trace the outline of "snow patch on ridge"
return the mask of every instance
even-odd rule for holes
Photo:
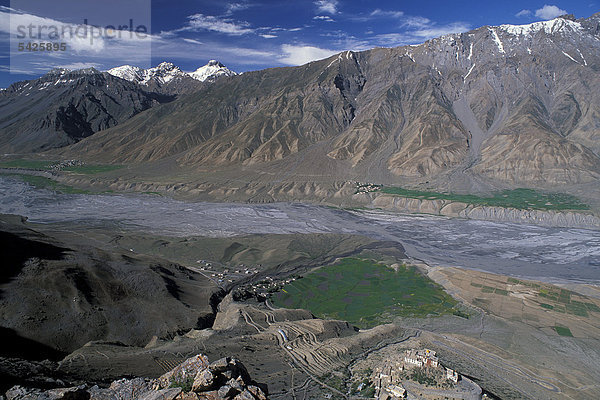
[[[500,52],[501,53],[505,53],[505,51],[502,43],[495,29],[490,29],[491,33],[492,31],[493,40],[495,41]]]
[[[558,32],[563,32],[568,30],[575,31],[583,30],[580,22],[573,21],[559,17],[548,21],[535,22],[530,24],[522,25],[511,25],[507,24],[498,26],[498,29],[515,36],[526,36],[534,34],[540,31],[544,31],[547,34],[554,34]]]
[[[563,54],[573,61],[579,64],[581,64],[573,58],[573,57],[566,53],[567,52],[562,51]]]
[[[475,64],[473,64],[466,75],[464,76],[463,81],[464,82],[466,82],[466,80],[473,70],[475,66]]]
[[[587,62],[584,57],[580,50],[578,48],[577,50],[580,56],[583,61],[585,66],[587,66]]]

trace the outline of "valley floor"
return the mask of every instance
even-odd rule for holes
[[[192,355],[203,353],[211,360],[234,355],[242,361],[256,381],[268,384],[272,399],[361,398],[353,389],[366,380],[366,387],[374,387],[372,372],[381,361],[413,348],[430,348],[438,353],[441,363],[474,381],[488,393],[503,399],[594,399],[600,379],[600,291],[597,286],[598,266],[594,262],[600,239],[596,230],[567,229],[358,210],[352,211],[298,204],[253,205],[213,203],[187,203],[155,195],[63,194],[34,189],[15,178],[3,178],[1,212],[29,216],[31,223],[17,216],[1,216],[2,252],[15,255],[1,283],[0,314],[4,336],[20,346],[3,346],[0,367],[3,390],[14,384],[39,385],[106,383],[123,376],[157,377]],[[315,317],[320,311],[307,301],[308,310],[275,307],[271,295],[300,277],[323,272],[319,269],[349,259],[379,262],[372,277],[402,273],[405,264],[454,298],[445,305],[456,309],[428,316],[379,307],[369,320],[377,323],[359,328],[345,321]],[[341,306],[353,304],[342,290],[360,297],[360,290],[337,288]],[[368,261],[353,278],[361,285]],[[406,299],[399,293],[398,304],[428,305]],[[43,351],[38,358],[25,351],[34,347]],[[336,279],[340,271],[332,270],[327,279]],[[421,283],[405,286],[413,292]],[[329,290],[316,280],[314,286]],[[404,278],[417,279],[406,272]]]

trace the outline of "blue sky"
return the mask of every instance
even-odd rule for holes
[[[56,0],[52,2],[41,2],[37,0],[0,1],[0,87],[5,87],[15,81],[37,77],[54,66],[73,68],[92,66],[102,70],[125,64],[147,67],[156,65],[162,61],[170,61],[190,72],[211,59],[218,59],[230,68],[239,72],[266,68],[301,64],[345,50],[363,50],[379,46],[389,47],[410,44],[417,44],[446,33],[461,32],[484,25],[523,24],[552,18],[565,12],[573,14],[578,18],[587,17],[600,10],[595,0],[577,1],[507,1],[499,2],[463,1],[394,1],[332,0],[262,1],[240,0],[227,1],[207,0],[130,0],[126,1]],[[118,39],[104,37],[109,31],[100,32],[100,37],[92,42],[67,40],[67,52],[17,53],[16,25],[33,21],[39,26],[54,23],[80,25],[85,20],[100,27],[114,26],[130,19],[148,29],[148,34],[142,38]]]

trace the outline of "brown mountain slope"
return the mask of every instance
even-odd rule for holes
[[[285,179],[293,181],[298,173],[317,177],[328,174],[320,166],[326,165],[336,170],[337,179],[375,180],[385,183],[397,183],[405,179],[447,179],[442,177],[478,177],[511,185],[553,186],[562,184],[597,182],[600,170],[598,131],[600,95],[600,41],[598,35],[600,16],[576,21],[569,17],[522,26],[483,27],[467,33],[448,35],[416,46],[343,53],[299,67],[267,69],[225,79],[192,95],[142,113],[117,127],[99,133],[69,148],[67,154],[107,161],[138,163],[174,157],[185,170],[251,169],[279,173],[279,161],[303,163],[303,167],[286,174]]]

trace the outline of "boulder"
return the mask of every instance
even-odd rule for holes
[[[267,397],[265,393],[262,389],[258,387],[253,385],[249,385],[247,388],[248,391],[251,392],[254,397],[259,400],[267,400]]]
[[[246,389],[241,393],[237,395],[234,399],[235,400],[256,400],[256,399],[250,391]]]
[[[241,392],[244,390],[244,386],[245,386],[244,382],[238,377],[238,379],[235,379],[231,378],[227,383],[227,385],[240,392]]]
[[[41,395],[41,391],[34,389],[30,389],[19,386],[14,386],[5,393],[5,395],[7,400],[22,400],[37,399],[38,396]]]
[[[152,391],[147,393],[142,397],[138,398],[141,400],[174,400],[182,393],[182,389],[177,387],[178,388],[169,388],[156,391]]]
[[[192,392],[188,392],[186,393],[180,393],[176,400],[199,400],[200,398],[196,393]]]
[[[223,400],[219,395],[217,391],[216,390],[214,391],[205,392],[201,393],[197,393],[198,399],[201,400]]]
[[[224,372],[228,369],[230,361],[232,361],[233,360],[229,357],[224,357],[209,364],[208,368],[214,373],[220,373]]]
[[[199,354],[188,359],[170,371],[158,378],[158,383],[160,388],[165,388],[169,387],[174,383],[183,385],[189,381],[193,381],[198,372],[207,368],[209,365],[208,359],[203,355]]]
[[[155,380],[141,378],[114,380],[108,388],[101,388],[96,385],[91,387],[83,385],[82,386],[45,390],[15,386],[6,392],[5,397],[0,396],[0,400],[116,400],[233,400],[267,400],[266,384],[264,389],[252,381],[244,365],[237,359],[226,357],[209,364],[208,359],[201,354],[188,359],[172,370]]]
[[[194,379],[192,387],[192,391],[197,392],[201,392],[210,390],[214,387],[215,383],[215,378],[212,372],[208,369],[203,369],[197,373]]]
[[[227,384],[218,389],[218,394],[221,398],[226,399],[231,398],[241,392],[237,389]]]
[[[96,386],[91,388],[89,391],[91,394],[93,400],[99,400],[115,398],[126,400],[136,400],[139,396],[152,390],[152,382],[149,381],[143,378],[135,378],[133,379],[122,379],[112,382],[108,389],[100,389]]]
[[[37,400],[41,399],[46,400],[90,400],[90,395],[83,386],[65,388],[53,389],[43,392],[38,389],[32,389],[15,386],[6,392],[6,400]]]

